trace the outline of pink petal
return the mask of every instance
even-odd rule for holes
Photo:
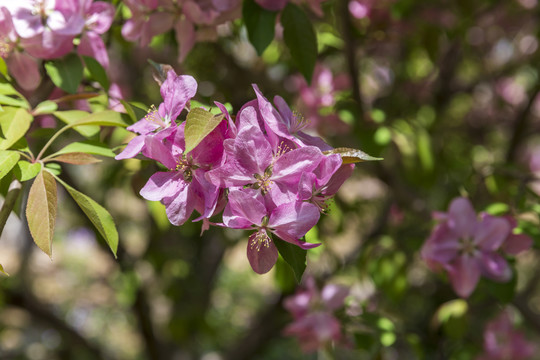
[[[94,1],[91,5],[85,15],[86,17],[86,25],[94,32],[101,34],[105,33],[110,27],[113,21],[115,10],[112,4],[107,3],[102,1]]]
[[[512,276],[512,272],[506,260],[500,255],[494,252],[493,252],[483,254],[481,258],[482,274],[487,277],[491,279],[496,281],[505,282],[510,280]]]
[[[510,234],[502,245],[502,250],[511,255],[516,255],[531,248],[533,243],[533,239],[527,235],[523,234]]]
[[[482,221],[478,223],[478,226],[474,238],[475,243],[482,249],[486,251],[494,251],[498,249],[509,235],[511,230],[509,222],[506,219],[487,215],[483,217]]]
[[[235,228],[240,224],[239,228],[244,228],[245,220],[249,221],[249,226],[253,225],[261,226],[263,217],[267,216],[267,212],[263,198],[259,191],[252,189],[231,189],[228,198],[229,201],[226,207],[226,215],[224,212],[223,220],[226,225]]]
[[[325,304],[328,310],[334,311],[343,306],[345,298],[349,295],[349,289],[343,286],[332,284],[328,284],[321,290],[321,297]]]
[[[166,208],[166,213],[169,220],[173,225],[179,226],[185,223],[192,213],[195,208],[196,204],[196,200],[193,195],[191,191],[191,184],[182,182],[183,188],[175,196],[168,198],[162,200]]]
[[[273,167],[273,171],[272,180],[276,181],[297,183],[299,179],[300,174],[305,171],[313,171],[322,160],[325,155],[316,147],[312,146],[308,146],[290,151],[284,154],[279,158],[278,158]]]
[[[455,198],[451,203],[449,207],[448,216],[448,221],[449,227],[453,229],[458,234],[464,237],[469,237],[473,236],[476,228],[477,222],[477,218],[476,213],[473,208],[470,202],[467,198]]]
[[[24,89],[30,91],[36,89],[40,82],[41,78],[36,60],[27,54],[15,51],[6,60],[9,70],[19,85]]]
[[[284,240],[290,242],[297,243],[291,240],[296,240],[302,238],[312,227],[316,225],[320,217],[320,213],[317,207],[312,204],[304,202],[296,202],[281,205],[272,211],[269,220],[268,227],[272,229],[274,233]]]
[[[250,235],[247,248],[247,256],[252,269],[259,274],[264,274],[271,270],[278,258],[278,252],[272,240],[268,236],[264,230],[261,230]]]
[[[117,155],[116,155],[115,159],[117,160],[121,160],[135,157],[136,156],[141,152],[144,145],[145,136],[141,135],[132,139],[127,145],[122,152]]]
[[[186,186],[185,182],[180,172],[157,172],[151,176],[146,184],[140,191],[140,195],[144,198],[151,201],[159,201],[165,198],[174,196]]]
[[[178,60],[181,64],[185,59],[190,50],[192,49],[195,44],[196,40],[195,29],[193,23],[186,18],[182,18],[181,20],[177,21],[174,27],[177,41],[179,48],[179,54]]]
[[[84,33],[81,39],[80,43],[76,51],[81,55],[89,56],[95,58],[106,70],[109,65],[109,59],[106,47],[104,43],[99,34],[89,31]]]
[[[455,291],[460,297],[467,298],[474,290],[480,278],[480,269],[478,259],[466,255],[457,257],[455,261],[451,265],[447,267],[449,278]]]

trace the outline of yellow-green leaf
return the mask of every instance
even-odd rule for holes
[[[56,218],[57,204],[57,195],[56,182],[53,176],[48,171],[41,171],[36,178],[29,192],[26,210],[26,216],[31,235],[40,249],[52,258],[52,243]]]
[[[48,114],[52,113],[57,110],[58,106],[56,102],[49,100],[47,100],[42,102],[37,105],[33,112],[34,115]]]
[[[0,151],[0,179],[1,179],[7,174],[11,171],[11,170],[17,163],[20,157],[20,153],[13,151]]]
[[[0,272],[8,276],[10,275],[6,272],[5,271],[2,265],[0,263]]]
[[[56,157],[61,154],[64,154],[76,152],[80,152],[93,155],[98,155],[108,157],[115,157],[115,153],[109,148],[105,144],[95,141],[88,140],[83,142],[76,142],[69,144],[54,154],[49,157]]]
[[[37,176],[41,169],[42,168],[41,163],[31,163],[25,160],[20,160],[17,164],[14,169],[14,173],[18,180],[22,182],[27,181]]]
[[[215,115],[210,112],[205,110],[202,108],[194,108],[187,114],[185,129],[185,139],[186,147],[184,153],[187,154],[192,150],[209,134],[215,129],[224,118],[224,114]]]
[[[91,115],[88,112],[79,110],[70,110],[66,111],[57,111],[52,114],[65,123],[71,125],[81,121]],[[89,137],[93,136],[99,132],[100,130],[99,126],[95,125],[84,125],[82,126],[74,126],[74,130],[78,132],[85,137]]]
[[[4,107],[4,111],[0,113],[0,127],[1,131],[0,144],[0,150],[5,150],[9,148],[25,135],[30,126],[33,117],[25,109],[9,107]]]
[[[116,257],[116,255],[118,244],[118,233],[112,217],[108,211],[88,196],[74,189],[59,179],[58,180],[66,189],[81,209],[103,237]]]
[[[348,164],[360,162],[371,161],[376,161],[383,160],[383,158],[379,158],[371,156],[361,150],[349,148],[339,147],[341,148],[336,148],[322,152],[326,155],[335,154],[339,154],[342,158],[344,164]]]

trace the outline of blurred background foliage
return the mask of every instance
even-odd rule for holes
[[[261,276],[252,272],[245,255],[246,232],[213,227],[200,238],[200,224],[188,222],[180,228],[169,224],[161,204],[144,201],[137,193],[157,167],[153,163],[136,159],[122,161],[106,159],[99,165],[65,166],[63,176],[69,182],[107,208],[116,221],[121,238],[116,260],[67,193],[59,192],[59,209],[52,261],[34,246],[23,220],[12,215],[1,238],[0,261],[10,275],[0,281],[0,358],[41,360],[80,359],[266,359],[472,359],[482,351],[484,325],[508,304],[514,309],[519,326],[533,342],[540,339],[540,291],[537,280],[538,266],[540,188],[533,163],[540,150],[540,96],[538,35],[540,10],[537,0],[475,1],[382,0],[365,2],[370,6],[369,17],[355,18],[348,10],[349,1],[330,0],[322,2],[323,18],[306,11],[316,30],[318,42],[318,65],[333,74],[329,84],[312,79],[311,88],[334,95],[334,102],[314,109],[300,96],[301,78],[283,42],[279,24],[274,39],[260,58],[249,41],[241,19],[220,27],[217,42],[198,42],[181,65],[176,60],[176,40],[171,32],[157,36],[146,49],[124,40],[117,25],[105,37],[111,60],[109,77],[122,88],[124,99],[139,103],[143,110],[162,101],[147,60],[173,65],[177,73],[194,75],[200,85],[196,99],[202,103],[228,102],[235,112],[255,95],[250,85],[255,82],[269,99],[279,94],[308,118],[331,145],[357,148],[384,158],[384,162],[360,164],[335,198],[328,213],[306,238],[324,245],[308,252],[308,273],[321,283],[329,281],[349,286],[352,291],[340,316],[349,343],[325,353],[303,354],[295,340],[280,333],[293,318],[282,308],[282,300],[296,288],[288,266],[282,260],[270,273]],[[483,280],[471,298],[463,301],[456,296],[444,274],[433,274],[419,257],[419,250],[433,227],[431,211],[444,211],[453,197],[469,196],[477,211],[515,215],[519,220],[519,229],[534,238],[535,248],[517,257],[512,264],[515,276],[508,284]],[[129,132],[118,129],[98,135],[113,147],[123,144]],[[39,149],[51,133],[37,127],[27,140]],[[342,75],[349,83],[337,91],[327,88]]]

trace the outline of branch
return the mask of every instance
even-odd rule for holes
[[[520,142],[522,141],[525,134],[528,126],[527,121],[529,118],[529,114],[534,102],[540,91],[540,81],[538,81],[535,86],[532,92],[526,105],[518,115],[516,121],[513,134],[507,151],[506,158],[506,162],[510,163],[514,160],[516,153],[517,148]]]

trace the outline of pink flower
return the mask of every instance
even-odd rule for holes
[[[497,252],[511,233],[511,224],[505,219],[492,216],[485,216],[479,220],[469,200],[465,198],[457,198],[451,202],[448,213],[436,214],[437,218],[442,221],[434,229],[430,237],[423,246],[421,252],[422,256],[431,268],[436,269],[441,267],[447,271],[453,288],[459,296],[466,298],[473,292],[479,280],[481,275],[496,281],[505,282],[511,278],[511,270],[505,259]]]
[[[330,69],[320,64],[316,64],[310,86],[308,85],[304,78],[300,76],[294,78],[300,93],[299,106],[304,114],[310,127],[319,129],[320,130],[326,126],[331,127],[334,133],[342,131],[347,127],[336,115],[328,115],[324,116],[319,113],[320,109],[334,106],[336,102],[336,95],[339,91],[343,91],[349,87],[349,78],[345,75],[341,75],[334,77]]]
[[[520,360],[531,359],[536,354],[537,346],[533,343],[527,341],[522,333],[514,329],[509,311],[505,309],[498,317],[487,324],[484,331],[484,353],[476,359],[478,360]]]
[[[114,158],[118,160],[130,158],[134,157],[141,152],[145,155],[146,146],[145,141],[146,137],[155,135],[160,140],[172,136],[177,126],[171,126],[189,101],[195,95],[197,88],[197,83],[193,77],[186,75],[177,76],[175,72],[172,70],[167,73],[167,79],[163,83],[160,89],[161,94],[164,100],[160,105],[158,110],[153,110],[142,119],[126,129],[141,135],[132,139],[123,151]]]
[[[299,240],[319,221],[319,210],[311,204],[297,201],[282,203],[277,206],[266,198],[258,191],[250,189],[235,188],[230,190],[228,197],[229,201],[225,208],[223,215],[223,224],[228,227],[238,229],[253,229],[257,232],[250,234],[247,250],[247,256],[251,266],[256,273],[263,274],[269,271],[277,261],[278,252],[273,241],[268,233],[273,233],[281,239],[296,245],[304,249],[314,248],[320,245],[303,242]]]
[[[349,292],[347,288],[338,285],[330,284],[325,285],[321,292],[318,291],[313,278],[308,278],[305,285],[306,288],[296,292],[296,294],[285,299],[284,306],[293,316],[295,320],[284,329],[284,334],[297,337],[301,347],[304,352],[312,352],[322,347],[332,341],[342,341],[341,327],[338,319],[333,316],[333,312],[343,306],[345,299]]]
[[[160,201],[165,205],[168,218],[173,225],[182,225],[191,215],[194,209],[202,215],[194,221],[210,217],[216,208],[220,192],[218,188],[207,181],[205,176],[206,172],[221,162],[223,151],[223,138],[225,129],[224,122],[210,133],[203,141],[188,154],[184,154],[185,144],[184,132],[185,122],[183,122],[174,133],[174,140],[169,142],[154,136],[145,137],[146,156],[159,162],[166,167],[168,171],[155,173],[141,190],[140,193],[145,199],[153,201]]]
[[[110,27],[112,23],[115,9],[111,4],[101,1],[92,2],[94,0],[80,0],[81,2],[79,11],[85,19],[85,26],[77,50],[78,54],[94,57],[103,67],[108,68],[109,64],[109,59],[104,42],[101,38],[100,35],[106,32]]]
[[[350,12],[352,16],[358,19],[361,19],[369,16],[371,5],[370,1],[362,0],[350,0],[348,6],[349,12]]]

